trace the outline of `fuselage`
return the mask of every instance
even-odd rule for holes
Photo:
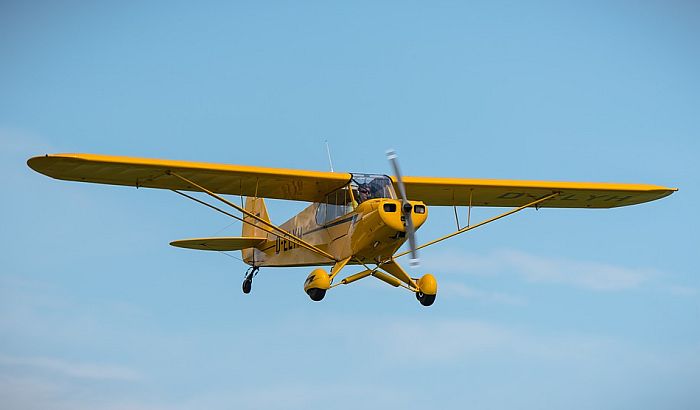
[[[350,264],[377,263],[390,259],[406,240],[406,223],[401,200],[397,199],[388,177],[383,190],[377,188],[373,191],[378,197],[362,198],[362,185],[354,184],[355,179],[347,186],[327,195],[325,202],[314,203],[280,226],[284,230],[296,236],[330,254],[337,260],[343,260],[351,256]],[[305,266],[334,265],[334,261],[307,249],[285,238],[267,234],[267,241],[257,247],[245,260],[248,264],[259,266]],[[416,230],[427,220],[427,208],[421,201],[411,201],[411,216]],[[371,176],[375,185],[384,176]]]

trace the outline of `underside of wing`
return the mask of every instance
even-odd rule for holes
[[[541,203],[537,207],[564,208],[609,208],[632,205],[651,201],[665,197],[678,189],[654,185],[609,183],[568,182],[532,181],[419,177],[404,177],[407,195],[410,199],[422,201],[428,205],[459,206],[502,207],[519,207],[550,194],[559,193],[556,197]]]
[[[331,192],[347,184],[352,176],[348,173],[324,172],[196,162],[165,160],[89,154],[55,154],[30,158],[27,163],[35,171],[57,179],[106,184],[190,191],[199,191],[194,187],[171,174],[177,174],[216,193],[257,197],[317,202]]]
[[[254,247],[266,241],[266,238],[250,237],[214,237],[212,238],[196,238],[177,240],[170,243],[170,245],[177,247],[199,250],[222,251],[235,251]]]

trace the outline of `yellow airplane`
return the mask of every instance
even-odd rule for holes
[[[327,290],[340,285],[346,285],[370,276],[396,287],[402,287],[414,293],[422,305],[431,306],[435,300],[438,288],[435,277],[429,273],[414,279],[397,262],[398,257],[411,254],[411,265],[418,265],[418,250],[529,208],[610,208],[637,204],[663,198],[678,189],[646,184],[591,183],[419,177],[402,177],[395,152],[387,151],[395,176],[371,174],[311,171],[87,154],[59,154],[34,157],[28,160],[29,168],[56,179],[147,188],[167,189],[242,222],[242,236],[186,239],[170,242],[172,246],[209,251],[241,251],[243,261],[250,266],[242,285],[244,294],[250,292],[253,278],[261,267],[330,266],[330,273],[321,268],[313,269],[304,283],[304,290],[314,302],[322,300]],[[415,231],[426,222],[429,206],[454,206],[457,229],[452,233],[418,246],[415,241]],[[304,201],[313,203],[285,223],[278,225],[271,223],[264,198]],[[474,207],[508,207],[512,209],[472,225],[469,215],[466,226],[459,226],[457,206]],[[336,282],[337,275],[348,265],[358,265],[363,269]],[[193,191],[205,194],[231,209],[214,205],[188,193]],[[241,206],[221,195],[240,195]],[[396,253],[408,239],[410,251]]]

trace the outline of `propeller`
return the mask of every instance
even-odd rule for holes
[[[399,192],[402,202],[401,211],[406,223],[406,231],[408,238],[411,255],[409,265],[413,267],[419,266],[419,259],[417,253],[415,235],[415,230],[412,218],[412,206],[407,198],[405,188],[399,168],[397,153],[393,149],[389,149],[386,153],[388,159],[392,166],[395,177],[396,176]]]

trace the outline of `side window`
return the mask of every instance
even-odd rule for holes
[[[352,210],[351,201],[351,197],[347,187],[345,187],[328,194],[324,203],[320,204],[316,214],[318,224],[324,224],[330,222],[346,214]],[[322,215],[321,207],[323,207],[325,211],[325,215]]]
[[[330,194],[329,194],[326,199],[327,204],[326,205],[326,216],[325,221],[326,223],[335,219],[337,214],[335,202],[335,192]]]
[[[352,198],[348,188],[348,186],[336,191],[336,199],[337,213],[338,211],[337,217],[342,216],[352,211],[353,207],[352,206]]]
[[[321,225],[325,224],[326,218],[326,208],[327,208],[325,203],[319,203],[316,212],[316,224]]]

